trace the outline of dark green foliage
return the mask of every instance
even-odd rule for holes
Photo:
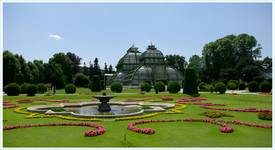
[[[246,86],[246,83],[245,82],[241,82],[239,85],[239,90],[245,90]]]
[[[165,91],[165,84],[161,81],[157,81],[159,82],[155,83],[154,89],[156,90],[154,91],[161,92]]]
[[[272,88],[272,86],[269,82],[265,80],[266,81],[263,81],[260,85],[260,91],[263,92],[270,92]]]
[[[65,111],[65,109],[60,107],[54,107],[49,109],[55,112],[61,112]]]
[[[75,82],[75,86],[80,87],[88,87],[88,86],[90,82],[90,81],[88,77],[88,76],[85,75],[81,73],[77,73],[76,76],[74,84]]]
[[[52,83],[52,85],[56,87],[57,88],[63,88],[65,84],[65,77],[63,71],[61,67],[61,65],[55,63],[51,63],[49,64],[45,64],[45,72],[47,80],[47,82]]]
[[[197,80],[194,69],[186,69],[184,78],[183,93],[188,94],[196,94],[198,93],[197,84]]]
[[[218,111],[206,111],[200,114],[208,117],[211,118],[229,117],[233,117],[233,115],[226,114]]]
[[[15,78],[16,74],[20,72],[20,64],[18,60],[12,53],[8,51],[4,51],[3,54],[3,85],[7,85],[9,83],[15,82]]]
[[[21,92],[19,93],[23,94],[27,94],[27,90],[29,85],[31,85],[29,83],[25,83],[20,86],[21,90]]]
[[[11,83],[9,84],[4,87],[4,92],[9,96],[18,96],[20,92],[20,86],[16,83]]]
[[[271,122],[272,118],[272,112],[262,112],[258,113],[258,118],[262,120],[270,120]]]
[[[177,69],[181,72],[184,73],[184,70],[187,64],[186,60],[185,62],[185,57],[178,55],[168,55],[166,56],[165,57],[165,62],[167,65]]]
[[[238,81],[236,80],[230,80],[229,82],[228,80],[227,87],[229,90],[236,90],[238,87]]]
[[[24,75],[21,73],[17,73],[19,74],[16,74],[15,78],[15,82],[20,85],[24,83],[25,82]]]
[[[94,92],[100,92],[101,90],[101,84],[100,77],[98,75],[94,75],[93,78],[91,86],[91,91]]]
[[[143,91],[150,92],[151,88],[151,85],[149,83],[145,82],[141,84],[140,87],[141,91]]]
[[[222,82],[218,82],[214,85],[216,86],[214,87],[216,92],[219,92],[220,94],[224,94],[226,90],[226,85]]]
[[[261,83],[266,79],[262,76],[256,76],[258,77],[254,77],[253,80],[257,82],[259,85]]]
[[[179,83],[176,81],[170,81],[167,86],[167,91],[169,91],[169,93],[178,93],[179,92],[181,88]]]
[[[259,85],[256,81],[252,81],[248,83],[248,88],[250,92],[259,92]]]
[[[207,83],[203,82],[200,82],[198,87],[199,87],[200,92],[201,91],[203,91],[207,90]]]
[[[111,90],[112,92],[121,93],[123,89],[122,85],[121,84],[117,82],[113,82],[111,85]]]
[[[76,88],[74,84],[67,84],[65,87],[65,93],[70,94],[71,93],[75,93],[76,92]]]
[[[37,92],[37,86],[34,84],[30,84],[27,89],[27,95],[30,96],[34,96]]]
[[[45,93],[47,90],[47,88],[45,84],[44,83],[40,83],[38,84],[37,85],[37,92],[41,94]]]

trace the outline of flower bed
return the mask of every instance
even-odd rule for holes
[[[259,112],[258,114],[258,118],[262,120],[272,120],[272,112]]]
[[[3,100],[3,107],[4,109],[13,108],[17,107],[19,105],[14,104],[7,100]]]
[[[249,122],[245,122],[237,120],[228,120],[230,121],[222,120],[216,120],[219,122],[228,123],[226,124],[231,124],[242,125],[251,127],[264,128],[272,128],[272,124],[258,124]]]
[[[30,103],[38,101],[41,102],[41,101],[44,102],[52,102],[63,103],[67,103],[72,101],[66,100],[54,100],[40,99],[19,99],[21,100],[16,100],[17,103]]]
[[[208,117],[211,118],[229,117],[233,117],[233,115],[226,114],[218,111],[206,111],[200,114]]]
[[[163,101],[172,101],[173,99],[174,98],[167,96],[165,96],[161,98]]]
[[[4,125],[3,130],[9,130],[21,128],[28,128],[37,127],[54,126],[82,126],[93,127],[97,129],[98,130],[88,130],[84,132],[84,135],[87,136],[92,137],[90,136],[95,136],[104,134],[106,130],[105,129],[104,127],[95,123],[89,122],[64,122],[62,123],[55,123],[39,124],[35,124],[19,125],[11,125],[5,126]]]

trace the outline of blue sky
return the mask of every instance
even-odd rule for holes
[[[262,55],[271,57],[272,53],[272,3],[217,3],[130,3],[30,3],[4,3],[4,50],[8,50],[22,55],[28,60],[40,59],[46,62],[55,52],[66,52],[70,51],[75,53],[83,59],[82,62],[88,62],[98,57],[102,68],[104,62],[115,66],[120,58],[125,54],[127,49],[133,44],[138,47],[143,53],[151,40],[165,55],[170,54],[177,54],[185,56],[187,59],[194,54],[201,55],[204,44],[230,34],[235,34],[246,33],[254,35],[263,48]]]

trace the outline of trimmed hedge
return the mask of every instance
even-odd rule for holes
[[[123,89],[123,87],[120,83],[116,82],[114,82],[110,85],[112,86],[110,87],[112,92],[121,93]]]
[[[234,90],[238,89],[238,81],[236,80],[231,80],[227,82],[227,88],[230,90]]]
[[[47,88],[45,84],[43,83],[39,83],[37,86],[37,92],[41,94],[45,93],[47,90]]]
[[[145,82],[143,83],[141,83],[140,86],[141,91],[143,91],[150,92],[151,88],[151,85],[149,83]]]
[[[263,92],[270,92],[272,88],[272,86],[269,82],[265,80],[266,81],[263,81],[260,85],[260,91]]]
[[[20,93],[20,86],[16,83],[11,83],[7,85],[4,87],[4,92],[9,96],[18,96]]]
[[[90,82],[89,78],[85,75],[81,73],[77,73],[76,75],[75,82],[74,81],[75,86],[80,87],[88,87]]]
[[[154,88],[157,94],[159,92],[164,92],[165,90],[165,85],[162,81],[158,81],[157,83],[156,81]]]
[[[99,76],[98,75],[94,75],[93,78],[91,85],[91,91],[94,92],[100,92],[102,88],[101,87],[101,81]]]
[[[167,90],[168,91],[170,92],[168,93],[178,93],[179,92],[181,88],[179,83],[176,81],[171,81],[168,83]]]
[[[65,87],[65,93],[69,94],[74,93],[76,92],[76,88],[74,84],[67,84]]]
[[[200,82],[198,86],[200,91],[207,91],[207,83],[203,82]]]
[[[34,84],[30,84],[27,89],[27,96],[34,96],[37,92],[37,86]]]
[[[194,69],[186,69],[185,71],[184,82],[183,89],[183,93],[188,94],[196,94],[198,93],[197,84],[197,80],[196,75]]]
[[[226,90],[226,85],[222,82],[217,82],[214,87],[216,92],[219,92],[220,94],[224,94]]]
[[[30,84],[29,83],[25,83],[20,86],[21,90],[21,92],[19,93],[23,94],[27,94],[27,89]]]
[[[239,85],[239,90],[245,90],[246,86],[246,83],[245,82],[241,82]]]
[[[255,81],[251,81],[250,83],[249,81],[248,88],[251,93],[252,92],[259,92],[259,84]]]

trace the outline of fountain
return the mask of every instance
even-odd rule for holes
[[[114,97],[115,96],[107,96],[105,92],[103,92],[102,95],[95,96],[93,97],[97,99],[101,102],[100,103],[98,106],[98,111],[101,112],[110,112],[111,110],[111,108],[108,102],[110,102],[108,101]]]

